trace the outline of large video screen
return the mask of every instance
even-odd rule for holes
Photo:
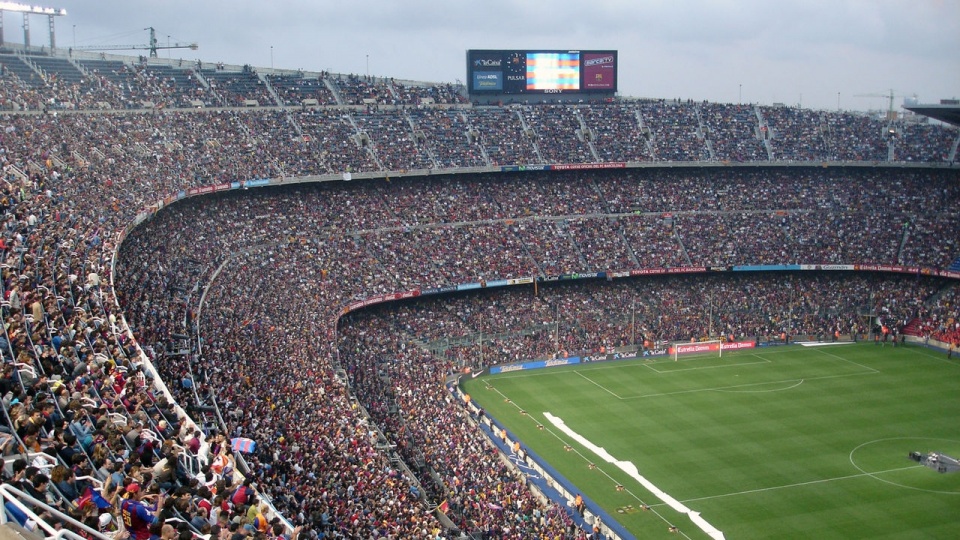
[[[470,93],[479,94],[551,94],[574,93],[615,93],[617,89],[617,51],[487,50],[468,50],[467,55],[467,77]]]

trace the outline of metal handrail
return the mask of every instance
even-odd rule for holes
[[[113,540],[111,537],[87,526],[68,515],[9,484],[1,484],[0,489],[0,497],[6,502],[10,502],[37,523],[38,527],[49,533],[48,538],[59,537],[56,535],[61,534],[60,538],[66,537],[72,540],[86,540],[76,533],[64,529],[59,531],[44,519],[39,517],[24,501],[29,502],[34,506],[40,508],[54,516],[65,521],[77,529],[85,531],[95,538],[102,540]],[[4,523],[8,521],[6,512],[1,512],[0,522]]]

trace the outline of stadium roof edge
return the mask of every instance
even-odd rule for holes
[[[918,104],[914,105],[904,106],[904,108],[915,113],[929,117],[949,124],[955,126],[960,127],[960,105],[934,104]]]

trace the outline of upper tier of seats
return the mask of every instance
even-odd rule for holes
[[[432,537],[438,522],[413,503],[412,488],[335,373],[337,321],[347,303],[379,294],[504,277],[545,277],[566,272],[790,262],[903,264],[946,269],[958,256],[958,172],[946,165],[956,155],[957,130],[880,122],[849,113],[667,101],[497,107],[435,107],[459,101],[450,86],[415,87],[388,80],[326,76],[302,85],[201,66],[170,66],[93,60],[67,65],[1,54],[0,104],[27,110],[0,115],[4,178],[0,188],[5,423],[18,437],[4,452],[47,451],[101,481],[118,458],[126,474],[158,487],[147,467],[166,461],[156,474],[214,503],[190,478],[226,491],[234,488],[208,469],[218,455],[232,468],[232,456],[220,438],[209,457],[195,450],[197,426],[169,399],[174,396],[194,415],[209,414],[211,393],[237,397],[241,417],[229,420],[230,434],[304,432],[273,412],[279,380],[284,396],[309,396],[313,411],[291,406],[294,421],[336,419],[312,445],[325,444],[321,462],[301,462],[303,447],[279,441],[255,457],[253,475],[269,482],[263,490],[278,497],[290,519],[360,537],[371,530]],[[424,365],[423,380],[436,381],[451,364],[382,330],[387,323],[372,322],[374,333],[401,349],[390,366],[372,363],[380,343],[357,328],[347,332],[343,359],[376,420],[394,433],[408,420],[411,441],[397,436],[406,464],[431,466],[443,476],[440,485],[455,492],[454,511],[491,531],[502,525],[502,515],[472,504],[498,487],[486,479],[497,459],[451,460],[482,444],[459,423],[452,439],[434,438],[438,423],[463,419],[438,388],[412,387],[410,365]],[[674,161],[705,161],[716,167],[634,169],[610,173],[443,175],[348,184],[340,182],[269,196],[188,202],[133,233],[120,255],[118,290],[109,279],[121,237],[143,208],[188,190],[246,180],[423,168],[446,169],[520,164],[634,162],[670,164]],[[896,318],[921,313],[938,299],[929,281],[911,278],[791,283],[799,298],[787,300],[774,284],[747,282],[743,292],[796,306],[800,325],[846,322],[841,314],[814,309],[820,300],[850,300],[842,295],[814,296],[819,284],[854,292],[859,304],[873,302]],[[224,326],[210,335],[211,357],[250,376],[225,382],[223,374],[193,373],[204,364],[180,333],[191,329],[201,280],[234,254],[242,254],[215,285],[206,315]],[[404,384],[403,390],[429,399],[434,417],[402,418],[386,404],[381,372]],[[555,517],[535,533],[557,534],[569,525],[562,508],[539,503],[520,482],[510,481],[522,503],[512,518]],[[505,317],[478,322],[477,299],[448,321],[459,328],[514,332],[517,299],[502,299]],[[624,337],[622,322],[598,317],[564,335],[571,347]],[[289,99],[314,90],[321,107],[205,109],[244,100]],[[503,360],[548,351],[551,339],[541,332],[516,341],[498,336]],[[560,298],[566,309],[585,305],[584,320],[608,309],[606,288]],[[769,325],[784,314],[760,312],[736,303],[724,324]],[[853,159],[862,167],[723,167],[723,163],[757,159],[779,165]],[[663,321],[664,333],[702,332],[702,321],[682,316]],[[244,309],[298,306],[271,319],[237,319]],[[692,302],[697,295],[667,286],[657,289],[673,306]],[[33,421],[34,411],[52,407],[67,423]],[[871,167],[886,160],[934,163],[930,168]],[[524,317],[546,320],[552,308],[537,304]],[[290,485],[309,486],[310,511],[298,516],[306,499]],[[266,259],[252,249],[265,243],[277,249]],[[271,372],[288,354],[293,371]],[[419,402],[400,395],[399,404],[413,411]],[[169,394],[148,360],[158,361]],[[315,480],[336,477],[325,492]],[[935,312],[944,327],[951,311]],[[297,263],[311,276],[292,275]],[[253,302],[251,289],[270,301]],[[418,331],[424,342],[441,337]],[[728,286],[710,280],[711,292]]]
[[[958,130],[928,124],[876,118],[859,113],[811,110],[780,106],[718,104],[706,102],[656,100],[479,107],[468,103],[462,88],[448,84],[409,84],[389,78],[324,73],[274,72],[264,76],[251,66],[227,67],[223,65],[140,58],[127,60],[61,57],[0,53],[0,108],[8,110],[54,111],[218,107],[285,107],[290,120],[290,136],[301,136],[303,126],[297,119],[314,113],[306,107],[336,108],[322,113],[349,125],[339,126],[371,155],[351,164],[356,171],[528,164],[563,163],[703,161],[728,162],[860,161],[867,162],[948,162],[957,159]],[[393,114],[397,127],[367,131],[354,120],[370,117],[380,125]],[[394,150],[414,157],[401,160],[389,154]],[[344,163],[329,163],[334,172],[346,170]],[[292,169],[287,175],[311,174]]]

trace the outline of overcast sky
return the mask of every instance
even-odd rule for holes
[[[156,27],[159,42],[198,42],[199,50],[162,51],[159,56],[269,67],[364,74],[427,81],[450,82],[466,80],[465,51],[469,49],[612,49],[619,50],[619,91],[624,96],[691,99],[724,102],[782,103],[834,110],[838,104],[845,109],[886,109],[888,99],[855,95],[895,93],[898,108],[904,96],[917,95],[925,104],[960,95],[960,0],[333,0],[157,0],[148,3],[137,0],[32,0],[34,4],[68,9],[68,16],[56,18],[57,46],[147,43],[146,26]],[[23,42],[20,14],[4,12],[4,39],[9,42]],[[31,16],[31,43],[38,46],[49,40],[45,16]]]

